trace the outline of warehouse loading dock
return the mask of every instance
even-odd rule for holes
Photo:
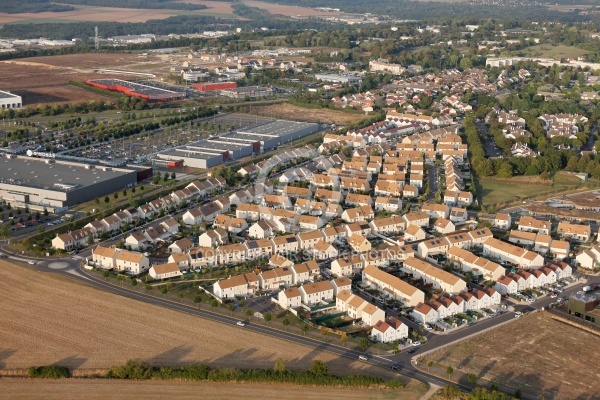
[[[206,169],[219,165],[229,160],[234,160],[273,149],[278,146],[309,135],[319,131],[319,125],[314,123],[274,120],[229,134],[190,143],[158,153],[157,157],[162,160],[173,161],[183,161],[184,165],[188,167]]]

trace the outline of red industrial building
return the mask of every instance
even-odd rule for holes
[[[148,85],[116,79],[99,79],[97,80],[89,80],[85,82],[87,85],[105,90],[122,93],[126,95],[143,99],[149,102],[164,102],[176,100],[181,100],[185,98],[185,93],[168,90]]]
[[[213,83],[200,83],[192,85],[192,89],[193,88],[202,92],[217,91],[227,89],[232,89],[237,88],[237,82],[215,82]]]

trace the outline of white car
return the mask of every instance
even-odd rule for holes
[[[35,265],[35,261],[31,260],[30,261],[29,259],[28,264],[33,265]]]
[[[431,330],[432,328],[429,324],[425,324],[424,327],[426,330]]]
[[[420,346],[421,344],[421,342],[417,340],[418,341],[414,341],[412,344],[415,346]]]
[[[246,325],[243,321],[238,321],[237,324],[238,326],[242,326],[242,327]]]
[[[556,298],[557,296],[557,294],[551,294],[550,298],[551,297],[552,298]]]

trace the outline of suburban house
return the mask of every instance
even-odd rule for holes
[[[564,222],[560,222],[558,226],[557,231],[558,236],[568,239],[582,242],[586,242],[590,240],[591,236],[591,227],[588,225],[582,225],[572,224]]]
[[[366,266],[362,273],[362,281],[364,282],[373,288],[383,293],[387,297],[403,301],[409,306],[413,306],[420,302],[424,302],[424,293],[415,287],[388,273],[374,266]]]
[[[361,319],[364,324],[369,326],[373,326],[380,320],[385,319],[385,312],[362,298],[351,293],[351,291],[346,289],[347,290],[340,291],[336,299],[336,309],[341,312],[346,312],[348,316],[354,319]]]
[[[450,293],[456,293],[466,289],[466,284],[464,280],[433,265],[414,257],[410,257],[405,260],[402,268],[406,271],[423,278],[427,283],[431,283],[436,288],[440,288],[444,291]]]
[[[353,250],[359,253],[364,253],[370,251],[372,246],[370,241],[365,237],[359,234],[353,234],[348,237],[348,243]]]
[[[518,225],[518,230],[520,231],[540,233],[548,235],[550,234],[551,225],[550,221],[546,221],[538,220],[534,218],[525,216],[520,218]]]
[[[121,250],[115,259],[115,269],[121,271],[134,275],[138,275],[150,268],[149,267],[149,259],[141,253],[127,251],[125,250]]]
[[[346,290],[351,291],[351,284],[352,284],[349,278],[345,277],[340,277],[334,279],[330,281],[334,291],[334,296],[337,296],[341,291]]]
[[[333,261],[330,268],[332,273],[336,276],[349,276],[353,274],[353,269],[362,269],[364,266],[364,261],[359,253],[348,257],[339,258]]]
[[[213,284],[213,293],[221,299],[232,298],[236,296],[246,296],[255,292],[259,286],[259,280],[257,275],[253,273],[246,273],[248,274],[232,276],[229,278],[218,281]]]
[[[149,269],[149,274],[153,279],[160,280],[181,276],[182,274],[179,267],[176,263],[167,263],[165,264],[155,265]]]
[[[319,281],[321,282],[307,283],[299,287],[299,290],[301,295],[302,303],[311,306],[323,303],[329,303],[334,297],[333,291],[333,287],[329,281]]]
[[[96,268],[102,268],[111,269],[115,267],[116,261],[116,257],[120,250],[115,247],[107,247],[97,246],[93,251],[92,256],[92,260]]]
[[[525,267],[529,267],[534,268],[543,266],[544,261],[543,257],[536,253],[493,238],[488,238],[483,245],[483,252],[484,256],[499,260],[504,262],[508,262]]]
[[[433,229],[437,232],[444,235],[449,234],[455,231],[456,229],[454,223],[449,220],[445,218],[438,218],[435,222],[433,226]]]
[[[423,240],[427,237],[425,232],[420,226],[410,224],[406,229],[404,235],[404,240],[406,243],[418,241]]]
[[[494,219],[493,226],[498,229],[506,230],[510,229],[510,228],[512,224],[512,219],[509,213],[497,213]]]
[[[206,247],[210,247],[222,245],[225,245],[229,243],[229,238],[228,234],[226,230],[222,228],[218,228],[211,230],[207,230],[206,232],[199,236],[199,246]]]
[[[386,321],[382,320],[378,321],[373,327],[370,334],[373,339],[380,342],[384,343],[388,343],[404,339],[408,337],[409,331],[408,326],[398,319],[393,317],[389,317]]]
[[[278,293],[278,302],[281,307],[285,309],[292,308],[296,308],[301,306],[302,301],[302,297],[300,292],[298,288],[292,287],[294,288],[290,288],[282,290]]]
[[[274,235],[277,231],[277,226],[273,222],[261,220],[255,223],[249,228],[248,232],[248,236],[252,238],[258,239],[262,239],[270,237]]]
[[[184,253],[190,250],[194,246],[193,242],[189,239],[185,237],[183,238],[178,240],[174,242],[168,247],[171,253]]]
[[[273,290],[278,289],[282,287],[287,287],[293,285],[293,276],[291,270],[286,267],[281,268],[276,268],[264,271],[258,274],[260,288],[264,290]]]

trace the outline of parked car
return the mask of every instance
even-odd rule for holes
[[[243,321],[239,321],[238,320],[237,325],[242,327],[246,325]]]
[[[364,361],[368,361],[368,357],[365,355],[359,355],[359,360]]]

